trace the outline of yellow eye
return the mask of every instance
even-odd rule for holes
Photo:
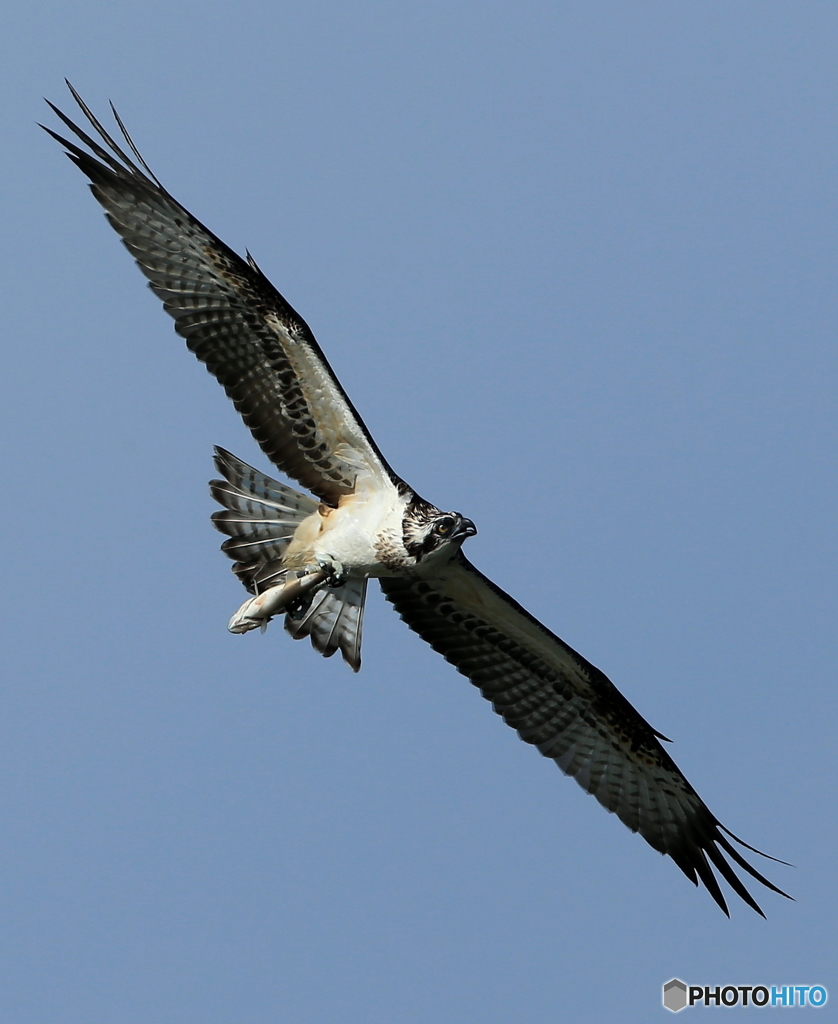
[[[451,533],[453,526],[453,520],[446,518],[437,522],[434,527],[434,532],[438,535],[444,537]]]

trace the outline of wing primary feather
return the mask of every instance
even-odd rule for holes
[[[141,154],[133,141],[112,101],[109,101],[112,114],[127,144],[131,150],[142,169],[156,185],[157,187],[162,189],[162,185]]]
[[[719,824],[718,828],[737,843],[762,857],[785,866],[792,867],[795,865],[768,854],[752,846],[737,836],[724,826]]]
[[[116,142],[93,113],[70,82],[65,77],[65,82],[73,98],[94,129],[122,162],[135,172],[142,175],[140,168],[133,162]],[[127,135],[118,117],[111,101],[110,106],[116,118],[117,122],[127,140]],[[133,143],[128,139],[129,144],[135,155],[139,157],[140,164],[145,165],[145,161],[139,156]],[[75,126],[67,119],[62,118],[68,126],[75,130]],[[160,187],[154,176],[150,175],[155,184]],[[90,144],[86,138],[86,144]]]

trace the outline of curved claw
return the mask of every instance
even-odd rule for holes
[[[346,582],[348,578],[348,573],[343,564],[338,559],[328,558],[318,558],[318,564],[320,571],[324,573],[326,577],[326,585],[331,589],[336,589],[342,587]]]

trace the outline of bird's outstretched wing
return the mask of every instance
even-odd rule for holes
[[[724,855],[769,889],[785,895],[745,860],[730,839],[758,853],[722,827],[660,744],[661,738],[602,672],[565,644],[478,571],[462,554],[434,579],[381,578],[382,589],[406,623],[478,687],[504,721],[548,757],[661,854],[668,854],[695,885],[701,880],[726,915],[729,911],[711,864],[742,899],[761,915],[762,911]]]
[[[114,111],[114,116],[131,155],[118,145],[67,82],[73,96],[99,139],[92,138],[51,103],[52,109],[90,152],[45,127],[90,180],[93,193],[105,210],[108,219],[134,257],[189,347],[222,385],[265,453],[277,467],[331,505],[353,490],[361,477],[376,485],[402,485],[381,454],[335,376],[309,328],[250,259],[243,260],[197,220],[162,187],[143,160]]]

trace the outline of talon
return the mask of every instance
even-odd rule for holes
[[[348,573],[341,562],[332,558],[318,558],[318,566],[320,571],[326,574],[326,585],[331,589],[337,589],[343,586],[346,582],[348,578]]]

